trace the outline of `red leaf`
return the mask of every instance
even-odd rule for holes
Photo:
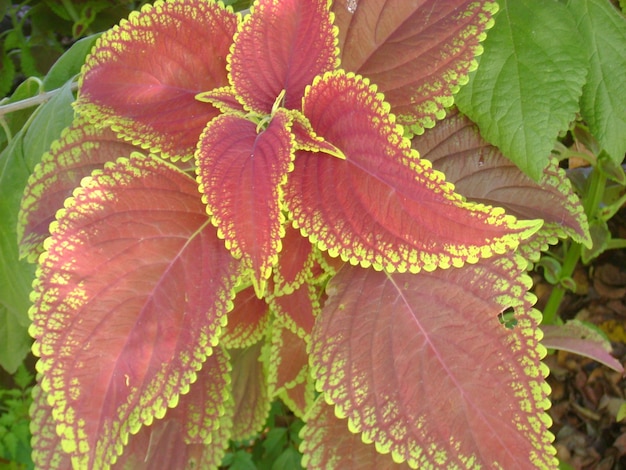
[[[433,129],[426,130],[424,134],[414,138],[412,144],[420,153],[422,157],[431,161],[434,168],[443,172],[448,180],[455,184],[455,190],[472,201],[503,207],[511,214],[524,219],[542,219],[547,224],[557,225],[564,230],[562,237],[569,236],[584,244],[588,238],[588,223],[580,200],[573,191],[570,182],[556,160],[552,160],[544,170],[543,178],[537,183],[520,170],[495,147],[491,145],[482,138],[476,125],[455,109]]]
[[[303,284],[291,294],[278,296],[279,295],[273,295],[266,298],[272,310],[278,319],[292,332],[302,338],[308,339],[320,309],[319,296],[319,288],[307,282]]]
[[[32,395],[33,401],[30,409],[31,429],[34,432],[31,440],[33,462],[37,468],[49,470],[65,470],[71,467],[71,460],[70,455],[63,452],[61,445],[61,440],[56,431],[56,422],[52,416],[52,408],[48,404],[46,399],[47,395],[38,384],[33,388]]]
[[[231,83],[249,109],[263,115],[270,113],[275,102],[280,93],[285,89],[284,106],[288,109],[300,109],[305,87],[310,84],[315,76],[334,69],[338,66],[335,31],[332,25],[328,0],[258,0],[253,5],[252,12],[244,21],[237,35],[232,53],[229,57],[231,76]]]
[[[279,321],[275,321],[273,325],[266,363],[266,368],[268,372],[268,384],[271,397],[286,388],[292,388],[297,384],[305,381],[308,376],[308,355],[306,349],[306,342],[301,338],[282,325]]]
[[[226,66],[226,60],[238,22],[238,16],[218,3],[195,0],[177,0],[170,2],[158,2],[153,6],[147,5],[101,37],[83,68],[77,110],[94,121],[110,126],[122,137],[142,146],[174,158],[193,156],[198,138],[206,123],[218,114],[217,108],[194,99],[198,93],[228,84]]]
[[[611,355],[612,347],[610,341],[592,325],[587,324],[579,320],[574,319],[566,321],[564,325],[542,325],[543,334],[542,343],[546,348],[564,350],[590,358],[603,364],[619,373],[624,374],[624,368],[618,359]]]
[[[260,431],[264,424],[270,407],[269,393],[264,370],[260,359],[260,355],[263,342],[259,342],[255,345],[242,349],[234,349],[230,351],[232,368],[232,393],[234,398],[235,408],[233,419],[233,427],[232,440],[242,440],[250,437]]]
[[[446,108],[453,103],[452,95],[467,81],[468,73],[477,67],[474,58],[481,50],[479,43],[485,36],[485,32],[493,23],[491,17],[497,9],[497,2],[490,0],[338,0],[333,2],[332,10],[335,14],[335,24],[339,29],[339,43],[342,67],[348,71],[356,72],[369,78],[384,93],[400,123],[413,126],[416,131],[433,126],[436,120],[444,117]]]
[[[396,464],[390,455],[378,452],[374,446],[365,444],[362,440],[360,435],[351,433],[348,429],[344,421],[336,417],[333,411],[333,407],[325,404],[323,396],[318,396],[307,416],[307,423],[303,433],[303,441],[301,448],[303,455],[303,467],[313,470],[317,469],[324,470],[350,468],[384,470],[399,470],[412,468],[406,463]]]
[[[274,268],[274,292],[278,295],[290,294],[312,276],[312,270],[314,258],[313,247],[309,241],[298,233],[300,232],[288,225],[285,229],[285,235],[282,240],[282,250],[278,258],[278,262]]]
[[[219,237],[224,239],[227,247],[236,258],[242,258],[243,267],[253,270],[253,281],[257,295],[262,296],[265,282],[270,274],[281,247],[280,239],[284,235],[281,194],[281,189],[292,166],[293,144],[289,128],[289,120],[287,112],[279,111],[272,119],[267,128],[258,132],[257,124],[234,115],[221,115],[210,123],[202,134],[197,150],[198,181],[213,222],[218,228]]]
[[[512,257],[495,258],[459,269],[437,270],[431,273],[395,274],[344,266],[328,286],[329,298],[316,323],[310,346],[312,373],[318,379],[317,388],[323,390],[327,401],[334,403],[337,417],[347,417],[350,431],[362,433],[363,442],[375,442],[377,450],[384,453],[391,452],[396,462],[406,461],[414,468],[464,468],[482,465],[486,468],[557,468],[548,428],[551,424],[545,409],[549,407],[549,388],[544,380],[548,370],[540,361],[546,350],[539,343],[538,325],[541,315],[532,309],[526,294],[530,281],[523,275],[526,263]],[[498,314],[508,307],[514,307],[518,326],[512,331],[499,323]],[[336,436],[327,435],[326,440],[332,444]]]
[[[238,265],[223,246],[207,217],[194,180],[167,163],[135,154],[128,159],[121,159],[85,180],[53,224],[34,286],[31,333],[36,340],[32,351],[39,356],[38,369],[42,374],[41,384],[53,409],[64,451],[71,454],[78,466],[101,467],[114,460],[131,432],[135,432],[176,404],[180,394],[186,392],[197,371],[217,340],[225,314],[232,306],[233,287],[238,277]]]
[[[269,322],[269,308],[265,301],[257,297],[252,286],[238,292],[234,301],[234,307],[232,311],[228,313],[228,322],[220,339],[220,345],[227,348],[238,348],[249,347],[261,340]]]
[[[343,151],[346,161],[317,153],[297,152],[295,167],[285,188],[285,199],[295,225],[320,248],[353,264],[373,265],[378,269],[416,272],[422,269],[430,270],[440,267],[458,266],[514,248],[540,226],[540,221],[517,222],[500,208],[466,203],[444,179],[444,175],[431,169],[430,162],[420,159],[388,113],[388,106],[366,79],[337,71],[314,81],[304,99],[303,110],[317,133]]]
[[[18,238],[20,245],[20,256],[26,256],[32,263],[43,250],[43,242],[49,235],[49,226],[58,210],[84,177],[88,176],[94,169],[102,167],[105,162],[128,156],[139,148],[127,143],[119,141],[111,130],[95,128],[88,120],[78,118],[64,131],[59,140],[55,141],[31,174],[24,192],[20,209],[18,228]]]
[[[217,468],[221,462],[230,434],[229,421],[232,417],[232,402],[229,391],[230,365],[227,355],[220,348],[216,348],[213,355],[209,358],[198,375],[198,379],[191,387],[190,393],[181,396],[178,407],[168,410],[164,419],[154,421],[152,425],[142,427],[138,434],[130,436],[128,445],[113,469],[151,470],[157,468],[170,469],[201,468]]]

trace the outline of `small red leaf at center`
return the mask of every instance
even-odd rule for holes
[[[292,169],[293,147],[292,137],[289,128],[289,118],[286,112],[280,111],[274,117],[266,129],[258,132],[256,123],[234,115],[222,115],[211,122],[201,136],[196,154],[200,189],[204,196],[208,213],[212,215],[220,237],[224,239],[227,247],[236,258],[242,258],[244,267],[253,270],[253,283],[258,294],[263,291],[262,287],[269,276],[281,247],[281,239],[284,235],[281,187],[285,183],[287,173]]]

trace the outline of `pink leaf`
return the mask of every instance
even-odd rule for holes
[[[523,274],[526,263],[513,256],[489,259],[462,269],[438,270],[431,273],[395,274],[344,266],[328,286],[329,298],[316,323],[311,340],[312,372],[328,402],[334,403],[336,416],[348,419],[347,424],[352,432],[362,433],[363,442],[374,442],[379,452],[391,453],[396,462],[407,461],[412,468],[443,468],[483,466],[487,468],[557,468],[551,441],[554,437],[547,431],[551,421],[545,411],[550,405],[545,377],[548,369],[540,362],[545,350],[538,342],[539,313],[531,310],[526,293],[530,281]],[[518,326],[513,330],[505,328],[497,317],[508,306],[514,307]],[[328,435],[324,439],[332,444],[336,436]]]
[[[494,0],[338,0],[333,2],[335,24],[339,29],[339,43],[342,65],[345,70],[355,72],[367,77],[384,93],[400,123],[412,126],[419,134],[424,127],[432,127],[436,120],[444,117],[446,108],[453,103],[452,95],[468,80],[468,73],[476,67],[475,57],[481,50],[479,43],[485,36],[485,32],[493,23],[492,16],[498,6]]]
[[[312,276],[312,270],[314,258],[313,247],[307,239],[301,236],[299,232],[290,226],[285,228],[285,235],[282,240],[282,250],[278,258],[278,262],[274,268],[274,290],[277,295],[289,294],[302,285],[306,280]]]
[[[308,376],[308,355],[306,349],[306,341],[301,338],[282,325],[279,321],[275,321],[273,325],[269,347],[266,360],[266,368],[268,372],[268,383],[271,397],[285,388],[292,388],[297,384],[305,381]]]
[[[302,338],[308,339],[313,328],[315,318],[318,314],[320,309],[319,296],[319,288],[307,282],[301,285],[292,293],[285,295],[270,295],[266,299],[275,315],[280,321],[284,325],[293,333]]]
[[[77,110],[94,121],[112,127],[122,137],[146,148],[163,153],[173,158],[189,158],[193,153],[199,136],[206,123],[218,114],[218,110],[212,106],[194,99],[198,93],[227,85],[226,60],[238,22],[238,16],[218,3],[196,0],[177,0],[147,5],[101,37],[83,67]]]
[[[562,325],[542,325],[542,329],[544,333],[542,343],[546,348],[563,350],[584,356],[599,362],[620,373],[624,374],[624,368],[620,362],[611,355],[612,348],[610,343],[597,329],[597,328],[574,319],[568,321]]]
[[[130,436],[128,445],[123,455],[116,463],[113,469],[149,470],[159,468],[174,470],[188,468],[217,468],[221,462],[230,434],[229,422],[233,411],[229,392],[230,364],[227,356],[221,348],[217,348],[198,373],[198,379],[191,387],[190,393],[181,396],[177,407],[169,410],[163,419],[155,421],[152,425],[142,427],[138,434]]]
[[[43,250],[43,242],[49,235],[49,226],[58,210],[84,177],[88,176],[95,168],[100,168],[108,161],[113,161],[120,157],[127,157],[139,147],[120,141],[111,130],[95,128],[87,119],[78,118],[63,133],[59,140],[55,141],[31,174],[23,194],[19,217],[18,234],[21,256],[27,256],[29,260],[34,262],[36,258]]]
[[[33,323],[30,330],[36,341],[32,350],[39,356],[38,369],[42,373],[41,387],[48,395],[64,451],[72,455],[75,466],[104,467],[116,458],[129,436],[176,404],[181,393],[185,393],[218,338],[225,313],[232,307],[233,287],[238,278],[239,266],[223,246],[207,217],[194,180],[170,164],[134,153],[130,158],[107,164],[83,182],[53,225],[34,285]]]
[[[235,44],[229,58],[232,85],[249,109],[260,114],[269,114],[279,94],[285,89],[284,106],[288,109],[300,109],[305,87],[312,82],[316,75],[335,69],[338,64],[335,31],[332,25],[327,0],[257,0],[252,7],[252,12],[244,21],[236,37]]]
[[[237,293],[234,302],[234,307],[232,311],[228,313],[228,322],[220,339],[220,345],[227,348],[240,348],[249,347],[256,343],[262,339],[270,319],[269,308],[264,299],[257,298],[254,289],[251,285]]]
[[[481,258],[515,248],[521,239],[526,238],[540,227],[541,221],[517,221],[499,208],[467,203],[444,178],[442,173],[432,170],[430,162],[420,159],[388,113],[389,107],[366,79],[336,71],[319,77],[307,91],[303,105],[303,111],[319,135],[343,151],[347,159],[341,160],[321,153],[299,152],[285,188],[285,200],[295,225],[321,249],[352,263],[381,269],[414,272],[477,262]]]
[[[285,183],[288,172],[292,169],[293,143],[289,128],[289,118],[286,112],[279,111],[272,119],[265,130],[258,129],[255,123],[234,115],[221,115],[209,124],[200,139],[196,156],[200,188],[213,222],[218,228],[219,237],[224,238],[227,247],[236,258],[242,258],[243,266],[252,270],[255,289],[260,298],[264,290],[264,285],[271,272],[272,266],[276,263],[281,246],[280,240],[284,234],[282,210],[281,186]]]

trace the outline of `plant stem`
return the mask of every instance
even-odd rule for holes
[[[583,199],[583,207],[588,220],[592,220],[599,208],[605,189],[607,177],[596,167],[592,169],[589,187]],[[554,286],[543,312],[542,324],[553,324],[557,316],[558,310],[566,291],[566,289],[560,284]],[[572,242],[566,251],[561,270],[561,279],[570,278],[573,274],[576,267],[580,259],[582,251],[582,245],[576,242]]]
[[[47,101],[57,94],[61,89],[50,90],[52,91],[43,92],[34,96],[12,103],[4,105],[0,105],[0,117],[13,112],[24,109],[39,105]],[[75,91],[77,88],[77,83],[72,83],[72,91]]]

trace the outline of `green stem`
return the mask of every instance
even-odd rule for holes
[[[599,208],[604,193],[607,177],[595,167],[591,173],[590,185],[583,200],[583,207],[589,221],[592,220]],[[566,290],[562,285],[558,284],[553,289],[544,309],[543,314],[542,324],[554,324],[562,300],[565,294]],[[576,242],[572,242],[566,252],[561,271],[561,279],[569,278],[573,275],[574,271],[580,260],[582,249],[582,245]]]

